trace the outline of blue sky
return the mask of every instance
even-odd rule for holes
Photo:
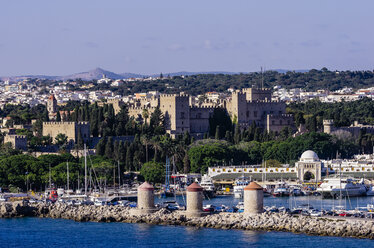
[[[33,74],[62,75],[89,70],[98,67],[117,72],[152,73],[185,71],[220,71],[247,72],[260,70],[261,65],[267,69],[306,69],[327,67],[332,70],[374,70],[374,47],[373,16],[374,1],[320,0],[306,1],[292,0],[237,0],[233,1],[207,0],[200,1],[150,0],[131,1],[121,0],[66,0],[62,1],[38,0],[5,0],[0,2],[0,76]]]

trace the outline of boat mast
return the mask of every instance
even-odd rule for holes
[[[87,195],[87,163],[86,148],[86,144],[84,144],[84,153],[85,169],[85,195]]]
[[[116,169],[114,165],[113,170],[113,185],[114,191],[116,187],[115,186],[116,178],[115,173]]]
[[[49,187],[51,190],[52,185],[51,187],[51,167],[49,163]]]
[[[120,171],[120,164],[118,159],[118,165],[117,163],[118,171],[118,181],[119,189],[121,184]]]
[[[264,182],[266,182],[266,159],[265,161],[265,171],[264,178]]]
[[[340,170],[339,176],[340,190],[340,206],[341,204],[342,196],[342,192],[341,177],[341,162],[339,165],[339,172]]]
[[[78,181],[77,190],[80,189],[80,174],[78,170]]]
[[[69,190],[69,165],[67,161],[67,190]]]

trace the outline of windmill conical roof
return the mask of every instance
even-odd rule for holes
[[[204,191],[203,190],[203,188],[195,182],[193,183],[187,187],[187,191],[192,192]]]
[[[258,184],[256,182],[252,181],[251,183],[244,188],[244,190],[262,190],[263,188]]]
[[[149,184],[151,183],[145,182],[139,186],[138,189],[138,190],[147,191],[154,190],[154,189],[153,185]]]

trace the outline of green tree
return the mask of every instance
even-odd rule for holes
[[[59,111],[57,111],[56,117],[56,121],[59,122],[61,122],[61,116]]]
[[[60,146],[66,145],[68,140],[68,137],[64,134],[60,133],[56,135],[55,140],[56,142],[55,143]]]
[[[113,158],[113,138],[111,137],[110,136],[107,140],[105,147],[105,157],[109,158]]]
[[[165,169],[163,165],[163,164],[154,161],[150,161],[142,165],[140,172],[140,173],[144,178],[147,181],[151,183],[162,183],[164,179],[165,173]]]

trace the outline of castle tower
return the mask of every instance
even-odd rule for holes
[[[333,131],[333,124],[334,124],[333,120],[323,120],[323,123],[324,133],[329,134]]]
[[[177,136],[176,135],[185,133],[186,131],[190,132],[190,112],[189,99],[189,95],[181,93],[179,94],[164,94],[160,96],[160,109],[164,114],[166,131],[173,137]]]
[[[247,106],[246,93],[244,93],[241,91],[236,91],[232,93],[231,107],[230,105],[229,110],[229,112],[233,120],[235,116],[237,118],[237,122],[240,124],[244,122],[245,122],[245,114],[247,110]]]
[[[49,96],[47,103],[47,110],[49,114],[56,113],[57,111],[57,101],[54,95],[52,94],[53,95]]]

